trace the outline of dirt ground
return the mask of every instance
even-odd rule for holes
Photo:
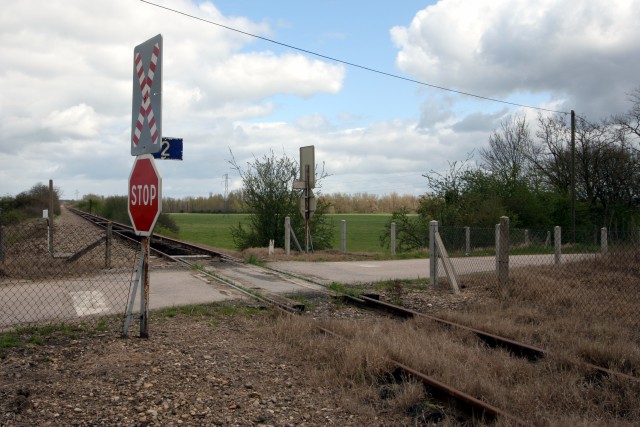
[[[5,350],[0,361],[0,426],[15,426],[121,425],[128,426],[163,425],[256,425],[303,426],[350,425],[354,426],[401,425],[412,421],[403,414],[359,412],[344,407],[345,402],[335,388],[318,385],[312,378],[315,367],[295,357],[270,337],[267,315],[262,313],[248,315],[190,316],[178,313],[175,317],[151,318],[149,339],[119,337],[117,333],[88,334],[76,332],[25,347]]]

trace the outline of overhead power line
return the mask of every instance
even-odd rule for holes
[[[244,31],[193,15],[145,0],[140,0],[141,2],[181,15],[245,35],[298,51],[329,60],[389,77],[449,92],[484,100],[525,108],[561,114],[571,114],[568,112],[550,109],[512,102],[493,98],[432,84],[390,73],[354,63],[298,47]]]

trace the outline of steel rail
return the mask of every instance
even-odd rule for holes
[[[446,320],[433,316],[395,305],[366,296],[359,297],[365,304],[377,309],[381,309],[403,317],[414,317],[424,318],[435,322],[445,326],[467,331],[475,335],[491,347],[498,347],[506,349],[516,356],[526,358],[531,361],[535,361],[550,355],[550,352],[544,349],[520,342],[471,327]],[[640,382],[640,378],[593,364],[586,362],[580,362],[579,366],[590,369],[609,376],[614,376],[628,380]]]
[[[229,279],[203,269],[199,269],[199,271],[220,283],[233,289],[249,297],[264,303],[269,304],[287,313],[298,313],[304,310],[300,304],[288,305],[266,296],[253,290],[247,289]],[[242,260],[220,252],[187,242],[158,235],[154,233],[153,237],[168,241],[179,246],[184,246],[227,261],[245,264]],[[134,233],[133,227],[120,223],[108,220],[104,218],[72,208],[67,209],[96,225],[103,227],[110,222],[128,233]],[[155,241],[151,240],[151,250],[162,257],[178,263],[183,264],[191,268],[200,267],[195,263],[190,262],[177,255],[171,255],[153,246]],[[139,240],[134,237],[115,231],[114,232],[126,239],[137,242]]]
[[[534,362],[544,357],[548,357],[551,353],[547,350],[531,345],[517,341],[475,328],[450,321],[393,304],[365,295],[359,297],[343,294],[342,299],[345,303],[349,303],[366,308],[380,310],[402,318],[408,318],[417,317],[427,319],[447,327],[465,330],[475,335],[492,348],[499,347],[507,350],[516,356],[525,358],[530,361]],[[607,376],[614,376],[623,379],[636,382],[640,382],[638,377],[597,365],[586,362],[580,362],[578,365]],[[314,284],[322,286],[327,286],[316,281],[291,273],[268,267],[262,267],[277,272],[289,275],[298,279],[307,281]]]
[[[151,250],[162,256],[167,256],[167,254],[161,250],[153,247],[156,244],[163,244],[163,242],[170,242],[167,246],[182,247],[201,252],[225,260],[243,263],[243,260],[224,253],[189,242],[183,241],[160,235],[156,233],[152,233],[151,240]],[[119,222],[108,220],[108,219],[73,208],[67,207],[68,210],[88,221],[105,229],[107,223],[111,223],[116,227],[113,232],[130,240],[139,241],[139,238],[135,234],[133,227]]]
[[[444,404],[457,409],[463,412],[475,421],[487,422],[491,423],[500,420],[509,421],[510,425],[525,426],[529,424],[511,414],[455,388],[445,384],[426,374],[408,366],[396,360],[389,358],[388,361],[399,371],[408,376],[420,380],[433,397]],[[343,340],[347,340],[347,338],[331,330],[324,327],[318,327],[322,332]]]

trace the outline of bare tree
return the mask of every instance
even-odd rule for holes
[[[533,146],[528,123],[524,115],[510,116],[501,123],[500,129],[494,130],[489,139],[489,148],[480,148],[479,153],[483,160],[485,168],[494,174],[499,174],[505,182],[513,182],[520,179],[529,177],[531,173],[531,169],[530,154]]]
[[[639,156],[633,150],[626,133],[622,132],[610,121],[591,123],[580,117],[577,122],[575,140],[576,195],[578,200],[588,206],[588,212],[593,216],[591,220],[599,225],[611,226],[617,214],[616,210],[632,208],[638,201]],[[549,188],[559,193],[569,194],[571,182],[571,131],[563,117],[539,117],[538,142],[538,155],[531,158],[532,162],[543,177]]]
[[[631,142],[631,149],[639,153],[640,151],[640,88],[636,88],[633,92],[629,94],[629,100],[632,104],[631,108],[627,113],[615,116],[614,116],[612,121],[616,124],[621,132],[630,138]]]

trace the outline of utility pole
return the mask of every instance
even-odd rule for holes
[[[576,179],[575,162],[576,164],[575,155],[575,132],[576,128],[575,115],[575,111],[571,109],[571,213],[572,235],[572,244],[576,242]]]

